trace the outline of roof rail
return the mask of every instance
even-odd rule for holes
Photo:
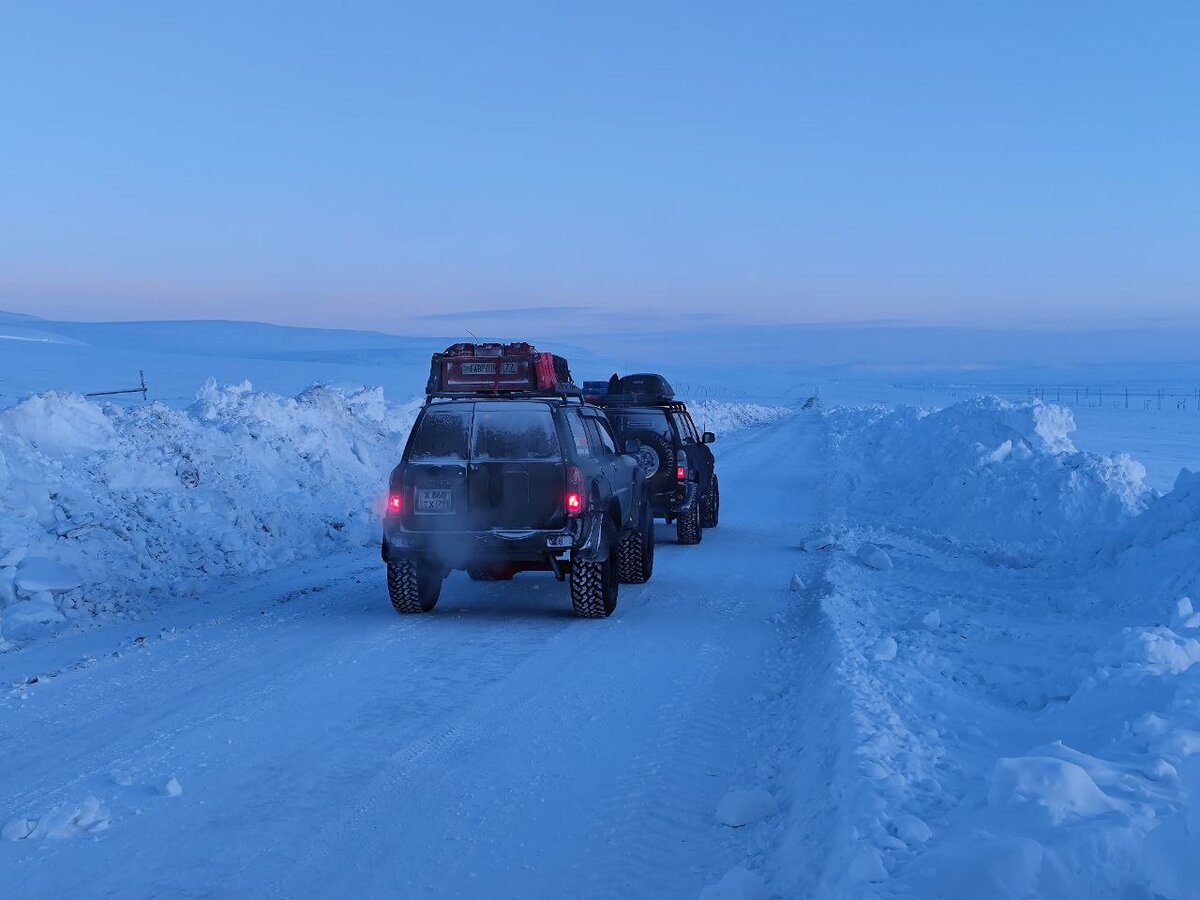
[[[426,405],[436,400],[473,400],[482,401],[505,400],[557,400],[564,404],[573,402],[582,405],[584,401],[582,395],[577,388],[572,391],[567,389],[567,385],[559,385],[557,390],[549,391],[459,392],[437,391],[426,394]]]
[[[677,412],[683,412],[687,410],[686,402],[649,394],[610,394],[597,397],[598,405],[611,407],[630,406],[665,407]]]

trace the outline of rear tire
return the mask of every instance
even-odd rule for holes
[[[700,514],[700,506],[699,502],[694,502],[690,511],[680,514],[677,520],[677,542],[682,545],[692,545],[699,544],[702,539],[702,528]]]
[[[409,614],[429,612],[437,605],[442,585],[441,573],[426,565],[406,560],[398,562],[390,562],[387,566],[387,579],[389,596],[393,606],[398,613]]]
[[[718,527],[719,522],[719,516],[720,500],[719,483],[716,475],[714,473],[710,490],[701,499],[700,519],[702,527],[706,529]]]
[[[618,572],[620,581],[627,584],[642,584],[652,578],[655,548],[654,519],[647,503],[646,504],[637,530],[616,547]]]
[[[569,579],[572,604],[576,616],[586,618],[606,618],[616,609],[618,590],[617,564],[615,548],[611,549],[607,559],[602,562],[573,562]]]

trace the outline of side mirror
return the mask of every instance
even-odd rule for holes
[[[631,455],[635,455],[639,453],[642,446],[640,441],[635,438],[629,438],[625,444],[625,453]]]
[[[714,432],[707,431],[702,434],[701,438],[701,442],[705,444],[710,444],[715,442],[717,438]]]

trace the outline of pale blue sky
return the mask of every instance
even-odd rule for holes
[[[1200,317],[1200,3],[895,2],[783,3],[235,3],[157,2],[9,2],[0,8],[0,309],[73,318],[250,318],[283,323],[451,331],[454,313],[566,305],[655,311],[655,324],[693,313],[756,321],[910,320],[935,323],[1106,322]]]

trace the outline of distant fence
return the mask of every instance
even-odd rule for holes
[[[99,391],[89,392],[84,395],[87,397],[110,397],[137,394],[141,394],[143,402],[148,399],[148,387],[146,380],[144,371],[139,370],[140,382],[140,386],[135,388]]]
[[[958,385],[926,383],[894,384],[895,389],[918,392],[924,395],[963,398],[984,395],[994,395],[1006,399],[1038,399],[1044,402],[1079,408],[1110,408],[1164,411],[1200,411],[1200,388],[1185,388],[1178,385],[1160,388],[1137,385],[1101,384],[1019,384],[1015,383]]]

